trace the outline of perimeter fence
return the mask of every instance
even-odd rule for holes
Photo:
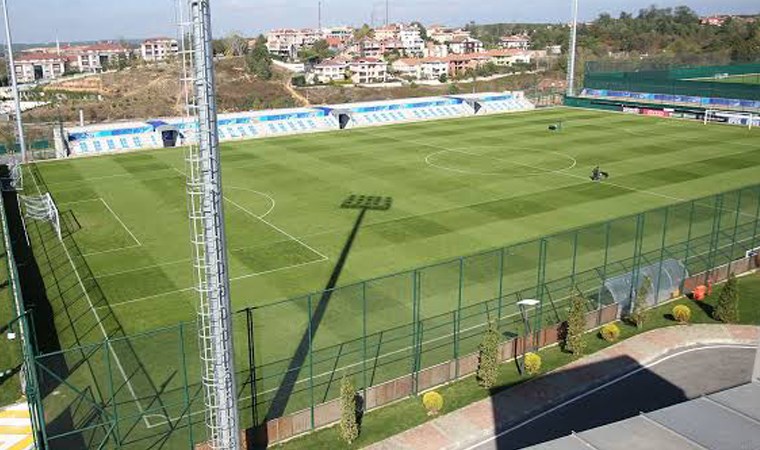
[[[242,425],[271,443],[330,423],[339,417],[338,395],[341,376],[353,376],[368,410],[472,373],[477,363],[475,353],[486,325],[494,321],[507,344],[502,346],[502,360],[517,355],[526,324],[539,333],[521,344],[542,345],[558,341],[559,324],[566,319],[569,297],[582,293],[587,302],[589,328],[612,320],[627,309],[643,283],[650,283],[648,302],[653,306],[675,297],[696,283],[757,267],[756,251],[760,244],[760,184],[575,229],[542,238],[280,302],[242,309],[234,316],[234,333]],[[203,403],[195,323],[185,323],[136,335],[126,335],[67,229],[61,242],[47,223],[27,223],[28,240],[35,251],[34,261],[45,284],[58,336],[69,336],[81,345],[49,352],[29,346],[28,396],[38,415],[39,448],[188,448],[205,440]],[[517,303],[530,297],[540,302],[521,317]],[[14,208],[5,205],[5,216],[14,214]],[[24,296],[27,304],[41,301]]]
[[[632,63],[603,63],[589,62],[586,66],[584,78],[584,87],[590,89],[660,94],[709,98],[760,100],[760,63],[707,66],[677,66],[666,68],[655,68],[641,67]],[[758,84],[752,82],[757,78]]]

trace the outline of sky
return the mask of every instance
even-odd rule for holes
[[[57,35],[61,41],[134,39],[159,36],[176,36],[176,0],[8,0],[14,43],[54,42]],[[391,21],[407,21],[418,20],[426,24],[463,25],[472,20],[478,23],[511,22],[564,22],[569,20],[572,0],[478,0],[474,5],[472,0],[389,0]],[[318,0],[211,0],[213,33],[218,38],[235,31],[250,36],[278,27],[316,27],[318,19]],[[760,13],[760,2],[756,0],[657,0],[581,0],[581,17],[584,21],[594,19],[600,12],[609,12],[616,16],[621,11],[635,12],[654,3],[659,7],[670,7],[686,4],[702,15],[721,13]],[[382,24],[385,12],[385,0],[322,0],[323,25],[360,25],[364,23]]]

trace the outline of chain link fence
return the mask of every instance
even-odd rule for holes
[[[538,239],[284,301],[241,309],[233,320],[242,425],[259,433],[261,438],[274,441],[330,423],[336,416],[340,379],[344,374],[353,377],[369,409],[471,373],[477,361],[472,358],[487,324],[495,321],[505,341],[517,340],[526,330],[516,302],[530,298],[541,301],[527,314],[532,330],[552,330],[555,342],[557,325],[566,319],[570,296],[583,293],[595,325],[614,319],[620,305],[630,301],[644,276],[653,281],[648,300],[652,306],[679,295],[697,275],[706,281],[719,266],[722,273],[746,270],[749,265],[731,266],[760,246],[760,189],[757,185],[568,231]],[[188,448],[205,440],[204,415],[195,324],[185,323],[136,335],[126,335],[67,230],[61,243],[47,223],[34,223],[27,230],[54,313],[66,326],[56,330],[82,345],[51,351],[28,347],[28,396],[37,413],[40,448]],[[77,277],[86,288],[84,293],[73,288]],[[503,359],[515,354],[515,350],[503,349]],[[6,204],[5,216],[14,213]],[[543,337],[536,344],[552,342]]]

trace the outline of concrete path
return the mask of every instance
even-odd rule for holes
[[[686,348],[710,345],[756,345],[760,336],[760,327],[721,325],[692,325],[688,326],[676,326],[647,332],[610,347],[555,371],[443,416],[368,447],[373,450],[408,450],[471,449],[494,441],[497,435],[501,435],[553,408],[580,396],[587,392],[644,367]]]
[[[25,450],[32,449],[34,445],[32,433],[31,420],[27,403],[20,403],[6,407],[0,409],[0,450]]]

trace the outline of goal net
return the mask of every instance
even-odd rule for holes
[[[32,196],[23,195],[19,195],[20,205],[23,205],[24,218],[41,221],[45,221],[50,223],[54,229],[59,239],[62,240],[61,225],[59,212],[50,194],[45,192],[45,194]]]
[[[750,130],[754,127],[760,126],[760,115],[746,112],[734,112],[714,110],[706,110],[704,117],[704,125],[712,122],[717,123],[724,123],[732,125],[747,126]]]

